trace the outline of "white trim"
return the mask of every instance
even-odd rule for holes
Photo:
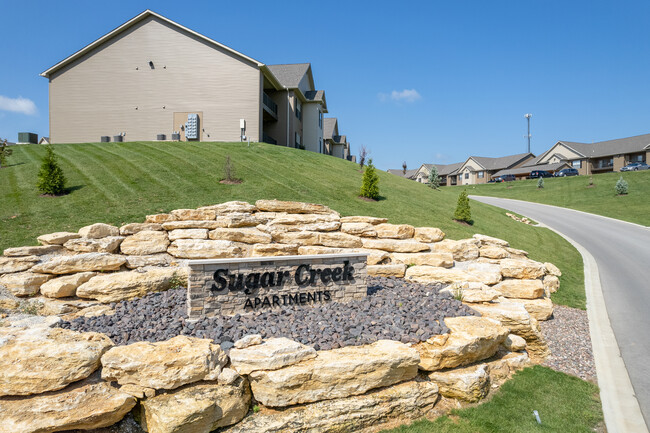
[[[266,65],[233,49],[179,24],[148,9],[125,23],[74,53],[56,64],[39,75],[48,78],[50,74],[54,72],[69,63],[83,56],[95,48],[99,46],[116,35],[127,29],[138,22],[150,16],[155,17],[183,30],[209,43],[217,46],[250,62],[255,63],[259,68]]]
[[[187,265],[202,265],[219,264],[242,263],[249,263],[273,261],[300,260],[329,259],[349,258],[368,257],[368,253],[351,253],[347,254],[337,254],[303,255],[277,256],[250,257],[244,258],[212,259],[188,260]]]

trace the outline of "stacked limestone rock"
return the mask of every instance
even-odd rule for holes
[[[506,241],[479,235],[459,241],[448,240],[440,229],[388,224],[386,219],[370,217],[344,217],[323,205],[263,200],[255,203],[235,202],[148,216],[145,222],[116,227],[98,223],[81,229],[78,233],[55,233],[38,237],[41,246],[8,248],[0,260],[0,284],[11,293],[0,296],[0,310],[38,306],[40,314],[70,318],[111,313],[110,303],[186,284],[185,260],[255,256],[366,252],[369,275],[394,276],[415,281],[451,284],[448,290],[484,316],[444,319],[450,332],[413,345],[384,340],[369,345],[319,351],[287,339],[246,338],[227,354],[209,340],[180,336],[162,343],[140,343],[117,347],[105,335],[49,328],[55,320],[43,320],[40,327],[27,320],[0,320],[0,433],[90,429],[114,424],[136,406],[142,424],[151,433],[183,431],[190,424],[198,433],[228,426],[230,432],[323,431],[358,431],[386,420],[386,414],[413,419],[430,412],[440,397],[476,402],[528,360],[542,358],[547,350],[537,323],[553,314],[549,294],[559,288],[557,267],[529,260],[525,251],[511,249]],[[253,400],[263,407],[258,414],[250,410]]]

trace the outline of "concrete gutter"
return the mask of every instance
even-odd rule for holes
[[[601,401],[606,425],[608,433],[625,433],[630,432],[649,433],[618,346],[607,312],[600,281],[598,266],[593,256],[584,247],[559,231],[540,223],[540,227],[548,228],[564,238],[576,248],[582,256],[584,265],[585,286],[590,334],[596,368]]]

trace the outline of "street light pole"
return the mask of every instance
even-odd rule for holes
[[[527,132],[528,148],[528,152],[529,154],[531,150],[530,147],[531,138],[530,129],[530,119],[532,116],[532,114],[525,114],[525,117],[527,120],[528,134]]]

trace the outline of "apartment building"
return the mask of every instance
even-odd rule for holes
[[[50,138],[53,143],[72,143],[116,140],[123,141],[158,140],[205,141],[259,141],[325,153],[324,114],[328,112],[324,90],[316,88],[310,63],[269,65],[263,63],[181,25],[150,10],[140,14],[40,74],[49,80],[50,120]],[[333,155],[345,155],[345,151],[336,151]]]
[[[350,144],[347,140],[347,136],[339,134],[338,119],[336,118],[324,118],[324,138],[326,151],[325,153],[344,159],[357,161],[351,154]]]

